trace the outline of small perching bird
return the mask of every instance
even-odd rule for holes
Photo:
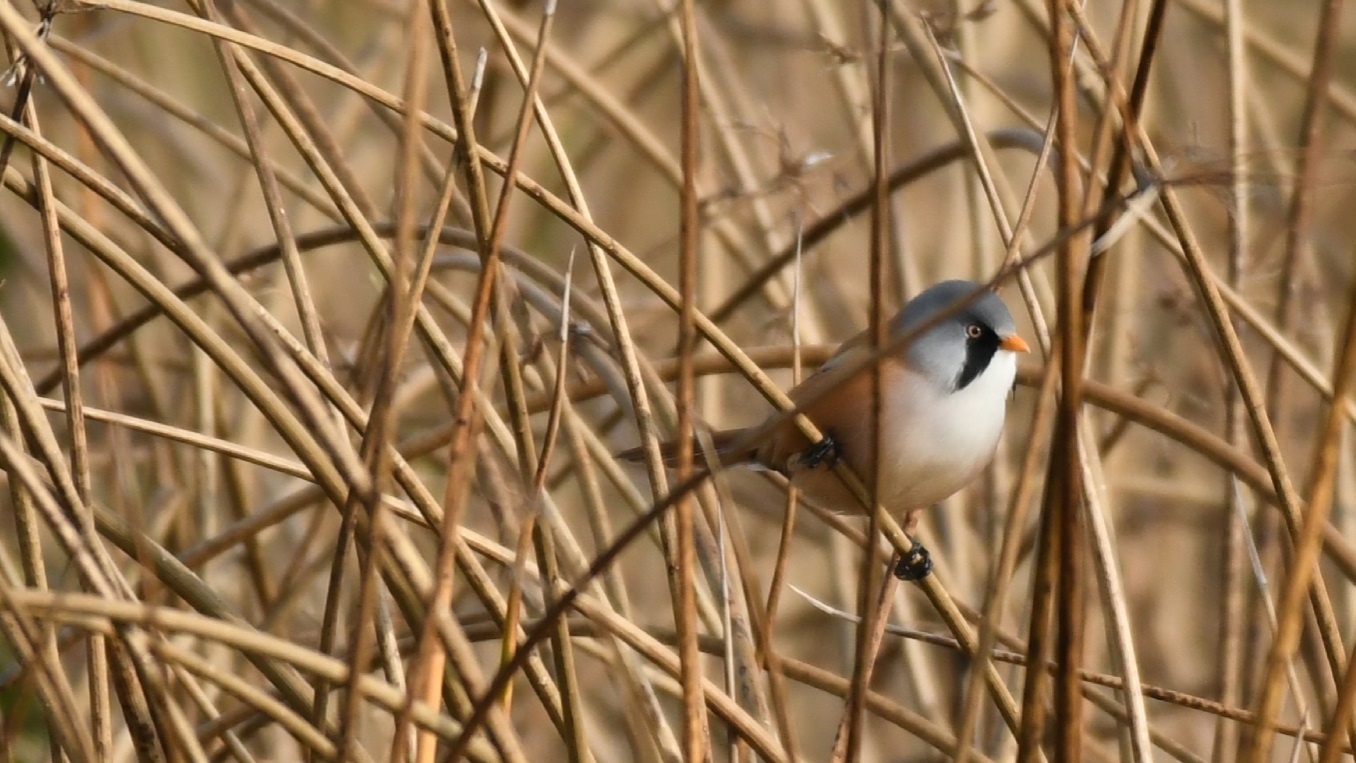
[[[862,513],[862,504],[831,467],[840,459],[868,484],[877,479],[877,500],[891,515],[902,516],[944,500],[975,479],[992,458],[1004,424],[1007,400],[1015,382],[1016,354],[1028,351],[1028,345],[1016,332],[1013,316],[997,295],[972,281],[951,280],[938,283],[913,298],[889,321],[887,342],[918,333],[886,354],[880,362],[880,440],[882,453],[877,470],[872,363],[863,362],[874,352],[869,332],[863,332],[842,345],[818,370],[789,392],[789,397],[825,436],[819,443],[810,443],[791,417],[775,424],[715,432],[712,436],[720,465],[774,470],[788,477],[809,501],[822,508],[843,513]],[[922,579],[932,570],[927,549],[916,543],[895,569],[896,576],[908,580]],[[642,457],[639,448],[620,454],[631,461]]]

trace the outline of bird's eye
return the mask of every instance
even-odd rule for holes
[[[977,339],[981,337],[983,333],[982,327],[977,324],[970,324],[966,326],[966,333],[969,338],[973,339]]]

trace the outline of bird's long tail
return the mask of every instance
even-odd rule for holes
[[[738,447],[740,438],[747,439],[748,430],[742,429],[711,431],[711,440],[714,447],[716,460],[723,466],[753,465],[757,463],[757,448],[751,444]],[[677,464],[677,441],[669,441],[661,444],[661,455],[665,466],[672,468]],[[635,447],[616,454],[619,459],[638,463],[644,461],[643,448]],[[699,466],[703,463],[700,437],[693,442],[693,463]]]

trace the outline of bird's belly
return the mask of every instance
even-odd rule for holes
[[[925,507],[949,497],[974,479],[990,460],[996,446],[1001,427],[973,428],[962,434],[924,423],[923,431],[904,439],[893,433],[883,433],[885,457],[881,465],[879,502],[892,514],[901,514],[911,509]],[[861,504],[827,463],[815,467],[798,469],[793,472],[792,481],[810,501],[821,507],[842,513],[856,513],[862,511]],[[841,443],[843,461],[857,473],[869,490],[873,475],[869,472],[870,461],[860,456],[867,444],[863,438]]]
[[[949,497],[974,479],[991,460],[1004,424],[1007,391],[1011,383],[1011,374],[1002,373],[1003,368],[992,368],[969,387],[920,405],[917,400],[898,400],[892,402],[902,408],[894,421],[909,422],[910,432],[897,432],[884,442],[882,484],[895,488],[880,497],[891,512],[923,507]],[[1000,357],[994,359],[995,365],[1007,359]]]
[[[887,448],[879,483],[881,491],[877,499],[889,513],[899,515],[911,509],[925,507],[949,497],[974,479],[991,458],[997,439],[996,433],[985,443],[966,443],[959,453],[955,443],[947,443],[941,438],[931,441],[937,447]],[[813,504],[840,513],[858,513],[862,511],[861,504],[829,465],[794,470],[791,481]],[[850,450],[843,459],[861,478],[869,492],[873,475],[858,466],[863,460],[852,458]]]
[[[882,421],[899,422],[898,429],[883,431],[878,500],[892,515],[925,507],[951,496],[973,480],[991,460],[1003,427],[1007,394],[1014,371],[1000,366],[997,373],[985,373],[970,386],[950,394],[924,396],[886,395]],[[794,481],[816,504],[842,512],[860,512],[860,504],[830,469],[820,467],[795,474]],[[869,427],[862,427],[841,443],[844,458],[870,488],[872,459],[864,457],[874,449]],[[1007,359],[998,357],[995,364]]]
[[[910,448],[888,455],[883,467],[882,484],[895,488],[879,497],[881,501],[890,512],[901,512],[930,505],[951,496],[973,480],[990,460],[997,442],[997,434],[983,441],[976,438],[964,443],[946,442],[944,437],[935,439],[921,447]],[[889,455],[895,455],[895,459],[889,459]]]
[[[894,385],[885,395],[881,421],[889,425],[882,434],[878,500],[892,515],[927,506],[949,497],[974,479],[991,460],[1004,424],[1007,394],[1015,374],[1015,361],[1000,352],[986,372],[964,389],[944,394],[924,386],[925,381],[916,377],[906,384]],[[827,463],[812,467],[796,466],[793,459],[788,475],[809,501],[829,510],[846,513],[861,512],[861,504]],[[873,478],[871,453],[876,449],[870,425],[832,431],[842,460],[860,477],[869,490]]]

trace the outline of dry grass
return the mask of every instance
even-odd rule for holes
[[[564,2],[553,17],[536,1],[345,2],[62,0],[47,35],[33,6],[0,6],[16,82],[5,105],[0,312],[0,460],[7,488],[0,557],[0,748],[10,760],[596,760],[1284,760],[1347,760],[1356,724],[1356,437],[1356,260],[1351,255],[1356,97],[1349,50],[1356,22],[1342,3],[1130,2],[1050,14],[1040,2],[893,4],[843,2]],[[699,425],[755,424],[829,348],[935,280],[996,279],[1034,347],[993,469],[922,521],[939,571],[922,584],[881,588],[889,552],[909,542],[891,518],[846,519],[787,502],[785,487],[748,472],[703,479],[699,455],[676,473],[621,465],[612,454]]]

